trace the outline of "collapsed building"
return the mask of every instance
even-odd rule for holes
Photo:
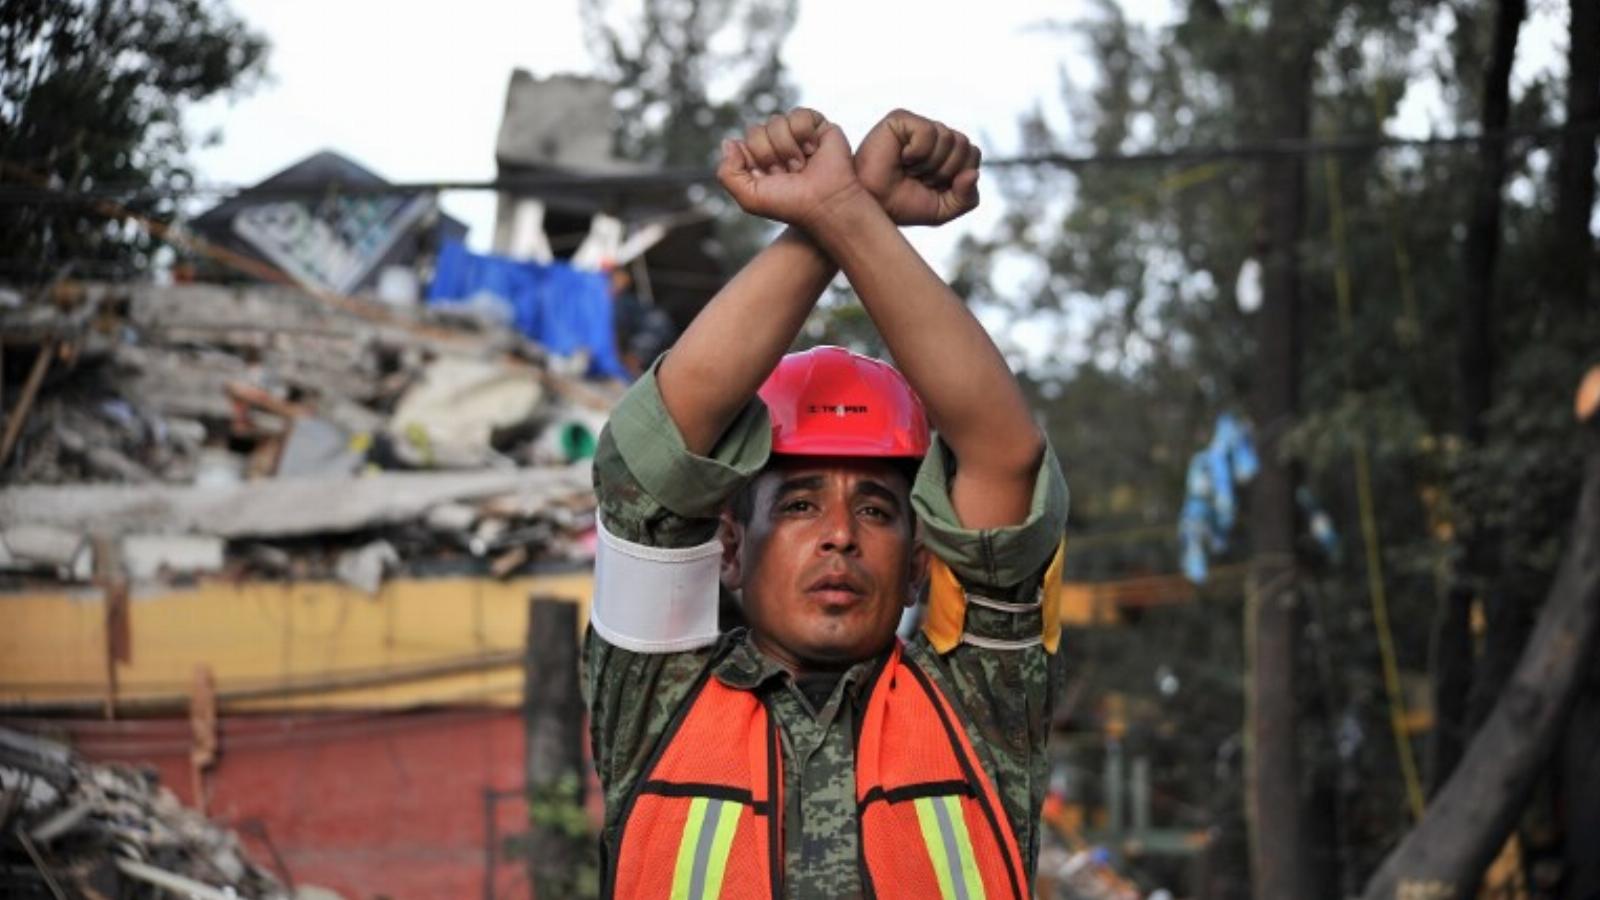
[[[529,236],[530,203],[541,204],[549,254],[469,251],[432,188],[396,184],[331,151],[297,163],[201,215],[169,283],[58,282],[0,303],[4,427],[0,441],[0,723],[28,741],[45,734],[71,748],[70,778],[35,797],[0,770],[6,807],[41,840],[3,848],[8,883],[50,897],[42,872],[132,897],[142,882],[126,870],[145,863],[184,881],[182,890],[288,897],[309,882],[346,896],[456,896],[511,888],[526,871],[501,842],[528,831],[523,712],[529,666],[531,598],[565,602],[586,616],[595,534],[589,458],[608,410],[640,363],[629,342],[651,354],[672,337],[672,318],[656,302],[703,303],[720,273],[704,243],[706,220],[682,183],[664,188],[643,169],[617,182],[609,152],[583,140],[549,151],[551,137],[603,132],[609,99],[587,90],[586,104],[525,130],[522,74],[513,78],[498,154],[508,187],[503,207]],[[55,815],[78,809],[73,784],[121,784],[120,814],[154,822],[181,803],[238,850],[240,866],[205,863],[201,850],[173,851],[151,861],[105,831],[39,828]],[[611,312],[624,298],[635,306],[630,325]],[[692,269],[692,289],[661,286]]]

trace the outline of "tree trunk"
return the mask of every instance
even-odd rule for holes
[[[1309,898],[1315,895],[1303,820],[1296,736],[1297,713],[1295,683],[1297,617],[1295,472],[1279,453],[1279,441],[1296,414],[1300,347],[1300,244],[1304,230],[1305,164],[1299,157],[1283,157],[1263,163],[1264,223],[1268,241],[1263,303],[1258,315],[1258,358],[1253,401],[1262,452],[1262,468],[1253,485],[1250,511],[1253,548],[1246,618],[1250,660],[1246,788],[1254,895],[1260,898]],[[1268,53],[1264,127],[1270,139],[1301,140],[1308,138],[1313,59],[1306,8],[1289,0],[1273,0],[1266,42]]]
[[[1600,659],[1591,661],[1565,736],[1560,769],[1560,806],[1564,815],[1564,897],[1568,900],[1589,900],[1600,895],[1600,855],[1593,852],[1600,829],[1600,720]],[[1595,166],[1597,134],[1593,130],[1565,137],[1557,165],[1557,198],[1554,246],[1559,258],[1554,269],[1564,283],[1559,287],[1563,304],[1578,320],[1593,315],[1594,299],[1590,284],[1598,264],[1590,224],[1596,196]],[[1566,121],[1573,126],[1600,125],[1600,0],[1572,0],[1571,10]]]
[[[526,788],[530,813],[529,872],[536,898],[561,898],[577,896],[580,870],[590,849],[584,807],[583,732],[584,710],[580,692],[577,604],[554,598],[532,597],[529,605],[524,700],[524,721],[526,737]]]
[[[1514,628],[1503,613],[1508,599],[1492,590],[1498,573],[1497,556],[1498,540],[1489,530],[1474,522],[1462,530],[1462,559],[1435,619],[1432,661],[1436,716],[1428,768],[1430,795],[1450,776],[1473,726],[1483,720],[1520,653],[1525,629]],[[1470,447],[1481,448],[1485,435],[1485,418],[1492,402],[1494,298],[1497,260],[1500,247],[1503,186],[1506,175],[1507,143],[1495,139],[1478,145],[1478,170],[1462,258],[1462,299],[1456,376],[1460,385],[1458,430]],[[1491,51],[1482,86],[1480,134],[1499,134],[1507,129],[1509,118],[1509,83],[1520,27],[1526,15],[1526,0],[1499,0]],[[1486,656],[1475,715],[1467,705],[1472,660],[1469,619],[1473,599],[1481,598],[1490,619],[1491,650]]]
[[[1362,895],[1368,900],[1451,900],[1473,896],[1484,870],[1512,830],[1532,784],[1550,758],[1572,707],[1581,677],[1588,672],[1600,629],[1600,446],[1591,446],[1585,458],[1583,485],[1566,552],[1525,653],[1485,724],[1472,740],[1455,772],[1429,805],[1423,818],[1382,864]]]
[[[1557,258],[1555,268],[1558,286],[1568,309],[1582,316],[1593,315],[1588,286],[1596,268],[1595,247],[1590,225],[1596,197],[1597,128],[1600,124],[1600,3],[1595,0],[1571,0],[1568,88],[1566,102],[1566,125],[1575,130],[1562,139],[1556,164],[1556,203],[1553,244]]]
[[[1600,659],[1593,659],[1587,666],[1588,671],[1580,690],[1580,696],[1566,730],[1560,766],[1564,840],[1563,852],[1564,886],[1563,896],[1568,900],[1593,900],[1600,895],[1600,855],[1593,850],[1600,832],[1600,737]]]

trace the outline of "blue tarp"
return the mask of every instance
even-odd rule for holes
[[[603,273],[577,270],[565,263],[542,264],[471,252],[457,241],[442,245],[436,264],[436,274],[427,296],[428,305],[491,304],[520,332],[558,356],[569,356],[582,351],[589,355],[589,376],[625,379],[630,377],[617,356],[612,306],[607,277]]]
[[[1210,558],[1226,552],[1237,515],[1236,486],[1249,482],[1258,472],[1260,463],[1248,431],[1233,415],[1225,413],[1218,418],[1210,444],[1192,456],[1186,479],[1186,496],[1180,515],[1179,532],[1182,567],[1187,577],[1198,584],[1207,578]],[[1340,538],[1330,518],[1305,486],[1297,488],[1296,499],[1308,522],[1311,536],[1331,561],[1337,563],[1342,554]]]
[[[1225,552],[1237,512],[1235,485],[1251,481],[1260,466],[1248,432],[1232,415],[1225,413],[1218,417],[1211,443],[1192,457],[1187,474],[1185,501],[1180,515],[1179,532],[1184,573],[1194,582],[1203,582],[1208,574],[1210,556]]]

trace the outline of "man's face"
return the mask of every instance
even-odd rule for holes
[[[924,554],[915,541],[907,478],[890,462],[841,458],[786,457],[773,462],[753,483],[749,522],[725,521],[724,583],[731,589],[741,589],[743,608],[758,647],[795,672],[843,668],[876,654],[890,642],[902,611],[914,598],[914,582],[922,573]]]

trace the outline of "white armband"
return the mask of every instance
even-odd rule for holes
[[[637,653],[672,653],[708,646],[719,638],[718,615],[721,543],[718,539],[689,548],[660,548],[631,543],[609,533],[597,516],[598,543],[590,621],[596,633],[614,646]]]

